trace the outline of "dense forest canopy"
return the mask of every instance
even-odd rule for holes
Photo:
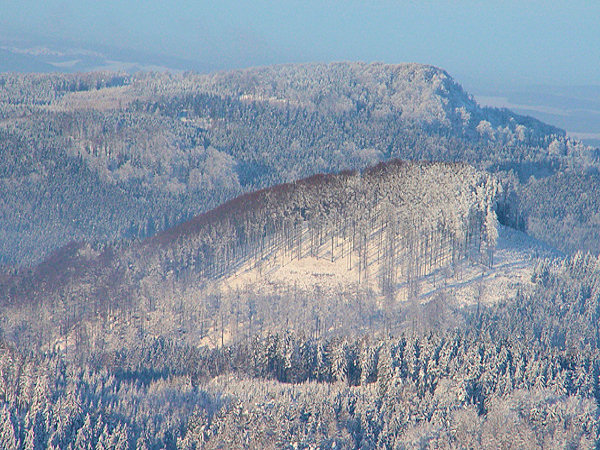
[[[517,444],[537,448],[559,447],[592,448],[599,439],[598,410],[600,399],[597,322],[599,265],[595,258],[579,256],[560,262],[541,263],[534,273],[535,288],[530,294],[508,299],[495,307],[453,312],[462,321],[456,329],[447,311],[441,323],[421,320],[422,326],[397,337],[374,337],[367,334],[319,337],[293,332],[255,334],[225,346],[198,346],[187,343],[186,333],[174,339],[152,335],[150,328],[126,338],[123,327],[112,337],[108,325],[96,327],[105,330],[106,347],[89,347],[82,336],[71,335],[78,345],[31,354],[4,343],[0,356],[1,390],[0,439],[4,448],[96,448],[220,448],[225,447],[268,448],[321,446],[325,448],[470,447],[498,448]],[[136,321],[124,312],[111,323]],[[407,322],[427,315],[426,304]]]
[[[505,110],[482,108],[443,70],[429,66],[342,63],[287,65],[210,74],[0,74],[0,448],[179,449],[256,448],[595,448],[600,441],[600,288],[599,151],[568,138],[562,130]]]

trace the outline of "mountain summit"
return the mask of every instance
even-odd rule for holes
[[[535,128],[536,133],[547,133],[564,134],[560,129],[545,125],[538,121],[506,112],[502,113],[489,108],[481,108],[445,70],[429,65],[410,63],[392,65],[380,63],[344,63],[325,64],[290,64],[220,73],[206,76],[205,81],[208,90],[216,93],[237,96],[248,101],[266,102],[275,105],[297,105],[322,112],[338,114],[367,111],[378,117],[396,113],[404,120],[418,124],[463,129],[478,126],[483,119],[489,121],[492,127],[505,126],[512,120],[515,124]]]

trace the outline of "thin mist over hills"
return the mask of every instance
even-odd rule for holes
[[[129,50],[112,46],[90,45],[56,39],[16,38],[0,37],[0,72],[54,72],[71,73],[110,70],[131,73],[142,71],[168,71],[172,72],[195,71],[205,73],[223,69],[206,61],[202,62],[145,52]],[[600,109],[598,105],[598,85],[531,84],[522,82],[510,84],[495,82],[487,85],[480,79],[474,80],[471,74],[465,72],[463,80],[482,105],[509,109],[520,114],[531,116],[566,130],[571,137],[581,140],[589,145],[600,147],[600,132],[598,116]]]
[[[202,64],[166,55],[157,55],[150,52],[146,52],[131,50],[114,46],[84,44],[57,39],[11,38],[0,36],[0,72],[29,73],[73,73],[111,70],[132,73],[143,71],[182,71],[187,70],[208,71],[212,69],[208,64]]]
[[[518,89],[499,89],[495,91],[483,89],[476,96],[479,103],[490,106],[508,108],[521,114],[531,115],[545,122],[554,124],[566,130],[569,136],[579,139],[589,145],[600,148],[600,85],[591,85],[587,86],[529,86]]]

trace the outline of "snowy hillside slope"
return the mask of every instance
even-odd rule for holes
[[[531,279],[537,258],[552,258],[561,256],[559,252],[519,231],[499,225],[499,235],[494,255],[494,261],[492,266],[471,260],[463,261],[453,267],[440,267],[423,277],[419,284],[418,301],[426,303],[438,295],[443,295],[463,306],[475,304],[479,301],[490,304],[512,297],[516,291],[533,285]],[[351,294],[359,289],[366,289],[382,301],[385,297],[374,276],[365,282],[359,278],[358,262],[359,258],[357,252],[353,252],[345,258],[332,261],[330,252],[324,248],[318,255],[313,256],[307,255],[299,259],[286,258],[282,252],[275,252],[258,266],[254,263],[247,263],[236,272],[219,283],[221,289],[231,292],[246,289],[269,293],[279,292],[292,288],[311,293],[319,292],[325,295],[341,293]],[[394,298],[398,303],[411,299],[407,282],[398,283]],[[374,260],[369,266],[368,271],[373,275],[382,269]]]
[[[473,299],[467,291],[477,285],[478,276],[485,270],[485,282],[499,297],[513,279],[527,278],[528,258],[537,251],[531,244],[514,245],[515,239],[506,231],[499,238],[495,208],[503,201],[501,184],[493,176],[462,163],[414,163],[395,160],[360,171],[319,175],[244,195],[144,241],[96,249],[84,243],[70,245],[31,270],[20,270],[0,283],[0,302],[13,311],[4,332],[24,340],[23,326],[31,328],[31,340],[61,342],[67,330],[74,330],[95,341],[100,321],[135,342],[135,330],[153,335],[184,335],[195,342],[235,341],[256,332],[286,328],[320,335],[348,329],[361,333],[378,328],[381,322],[401,324],[405,300],[425,302],[439,294],[448,294],[448,304],[461,306],[452,299]],[[43,304],[42,333],[28,319]]]

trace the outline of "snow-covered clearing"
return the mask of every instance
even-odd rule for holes
[[[500,225],[498,242],[494,255],[494,262],[491,268],[479,263],[468,260],[463,261],[455,267],[451,265],[435,269],[420,280],[418,288],[418,297],[423,303],[440,294],[448,295],[461,304],[494,303],[515,294],[518,288],[526,288],[531,285],[531,277],[536,258],[558,256],[557,252],[523,233]],[[330,253],[325,251],[316,256],[306,255],[299,259],[286,258],[283,251],[274,252],[269,258],[256,265],[248,263],[231,276],[222,281],[221,288],[226,291],[247,288],[268,293],[289,285],[304,291],[337,292],[355,292],[358,285],[362,289],[371,291],[376,296],[382,296],[377,275],[380,268],[376,258],[370,256],[366,278],[363,270],[359,284],[358,256],[355,251],[332,262]],[[396,301],[408,301],[409,291],[406,283],[397,283],[396,288]]]

